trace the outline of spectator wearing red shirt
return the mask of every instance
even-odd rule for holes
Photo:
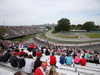
[[[86,64],[86,60],[83,55],[82,58],[80,61],[82,63],[79,63],[83,66],[87,65]]]
[[[47,62],[42,62],[41,67],[39,67],[35,70],[34,75],[45,75],[47,74],[43,71],[45,71],[47,67]]]
[[[87,51],[84,51],[84,53],[87,53]]]
[[[60,49],[57,51],[63,52],[62,49]]]
[[[38,56],[41,57],[41,53],[38,49],[38,52],[36,52],[37,58]]]
[[[55,57],[53,52],[51,57],[50,55],[50,65],[54,66],[53,65],[55,66],[56,64],[56,57]]]
[[[21,49],[21,52],[19,52],[19,56],[20,58],[22,54],[25,54],[24,49]]]
[[[32,43],[30,46],[31,50],[33,47],[33,50],[35,45]]]

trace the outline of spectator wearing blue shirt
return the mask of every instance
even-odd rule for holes
[[[36,49],[36,52],[38,52],[38,49]]]
[[[60,57],[60,63],[63,64],[64,64],[65,60],[65,54],[63,52],[62,55]]]
[[[70,54],[66,57],[66,63],[67,65],[71,65],[72,63],[72,58]]]

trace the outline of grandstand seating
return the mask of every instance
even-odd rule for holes
[[[99,75],[100,73],[100,64],[96,65],[95,63],[86,63],[86,66],[77,65],[73,63],[71,66],[69,66],[65,64],[61,65],[61,68],[58,68],[56,69],[58,73],[59,72],[63,75]],[[45,54],[43,54],[41,58],[41,61],[47,61],[47,62],[50,67],[49,62],[50,60],[50,56],[45,56]],[[6,66],[11,67],[10,63],[1,63]],[[56,55],[55,54],[57,61],[58,63],[59,61],[60,56]],[[26,48],[24,48],[24,51],[28,53],[28,54],[32,54],[32,52],[28,52]],[[49,66],[47,69],[47,72],[50,68]],[[36,58],[37,57],[33,57],[34,61]],[[16,67],[16,69],[17,69],[17,68]]]
[[[38,33],[42,31],[36,26],[5,26],[7,29],[7,31],[4,36],[5,39],[10,38],[21,36],[31,34]]]

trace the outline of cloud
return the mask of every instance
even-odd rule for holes
[[[96,24],[100,25],[100,21],[99,23],[100,17],[100,0],[0,0],[0,25],[3,25],[3,20],[5,20],[7,25],[29,25],[33,24],[38,25],[36,24],[52,23],[57,23],[58,20],[62,18],[66,18],[70,19],[72,25],[73,24],[77,24],[81,23],[81,24],[87,21],[93,20]]]

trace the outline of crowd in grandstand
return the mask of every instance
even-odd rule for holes
[[[10,38],[20,36],[26,35],[30,34],[37,33],[41,32],[39,28],[36,26],[4,26],[8,29],[7,30],[5,34],[4,38]]]
[[[100,53],[97,51],[90,51],[83,49],[74,48],[64,47],[58,46],[48,45],[42,46],[38,46],[32,43],[33,44],[24,43],[22,43],[9,41],[4,40],[6,41],[0,41],[0,62],[5,63],[10,63],[12,67],[18,67],[16,68],[24,70],[28,75],[31,75],[32,72],[34,72],[34,75],[59,75],[60,73],[58,74],[56,70],[56,68],[57,68],[59,67],[55,64],[57,64],[57,60],[55,55],[59,55],[60,56],[59,61],[60,64],[72,65],[72,63],[74,63],[80,65],[85,66],[87,62],[98,64],[100,64]],[[47,55],[45,56],[50,56],[50,60],[49,65],[50,63],[49,67],[48,64],[46,61],[44,62],[40,60],[43,54]],[[28,48],[26,49],[30,52],[32,52],[32,55],[25,52],[24,49],[24,48]],[[48,66],[49,68],[50,67],[51,65],[51,67],[48,72],[45,71]],[[35,57],[36,57],[36,59],[32,59]],[[71,61],[74,60],[73,62]],[[20,49],[21,47],[21,51]]]

